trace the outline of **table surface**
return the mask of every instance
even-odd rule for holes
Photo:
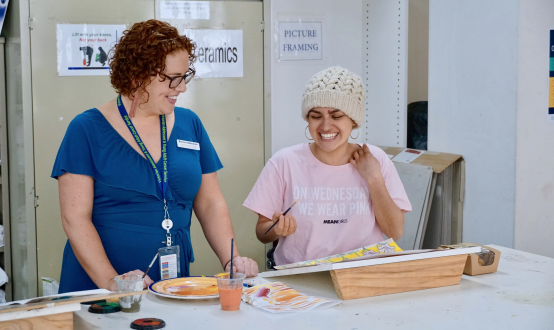
[[[137,318],[155,317],[163,319],[167,325],[165,329],[283,329],[287,330],[298,329],[434,329],[447,330],[462,329],[466,330],[489,329],[554,329],[554,259],[494,245],[488,245],[502,252],[498,272],[476,276],[462,276],[460,285],[344,301],[339,305],[327,309],[310,311],[279,316],[266,313],[242,302],[240,312],[221,312],[218,299],[190,301],[163,298],[150,294],[143,296],[140,313],[89,314],[86,306],[74,314],[75,330],[104,329],[130,329],[130,323]],[[258,278],[258,283],[265,281],[283,281],[304,293],[338,299],[334,290],[329,272],[307,274],[265,279]]]

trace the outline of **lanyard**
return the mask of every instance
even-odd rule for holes
[[[166,200],[166,192],[168,184],[168,173],[167,164],[168,160],[167,151],[167,131],[165,115],[160,115],[161,146],[161,150],[163,163],[163,172],[161,176],[155,162],[142,141],[138,133],[129,117],[125,108],[121,100],[121,96],[118,94],[117,103],[119,112],[138,145],[145,156],[150,163],[164,199],[164,220],[162,223],[162,227],[167,230],[167,240],[166,242],[167,246],[171,246],[171,238],[169,229],[172,227],[172,223],[169,219],[169,215]]]

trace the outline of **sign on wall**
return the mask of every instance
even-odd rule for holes
[[[2,0],[4,1],[0,1],[0,32],[1,32],[6,15],[7,11],[8,3],[9,5],[9,0]]]
[[[554,30],[550,30],[550,74],[548,80],[548,121],[554,124]]]
[[[59,76],[86,76],[109,75],[108,56],[109,51],[115,44],[121,36],[125,29],[125,25],[103,25],[81,24],[57,24],[57,36],[58,70]]]
[[[307,21],[303,22],[279,21],[277,22],[278,38],[278,59],[281,61],[304,60],[322,60],[322,21]]]
[[[207,1],[160,1],[160,9],[161,19],[210,19],[210,3]]]
[[[196,76],[200,78],[218,78],[243,77],[243,35],[242,30],[227,30],[205,29],[185,29],[183,33],[193,41],[196,45],[196,60],[194,64],[196,71]]]

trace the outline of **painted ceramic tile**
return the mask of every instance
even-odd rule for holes
[[[349,251],[335,255],[313,260],[305,261],[297,263],[290,264],[278,266],[274,267],[279,270],[284,269],[303,267],[310,266],[327,263],[334,263],[352,259],[366,255],[380,254],[404,251],[391,239],[387,239],[387,240],[368,246]]]

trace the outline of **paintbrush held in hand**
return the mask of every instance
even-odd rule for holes
[[[292,206],[291,204],[291,207],[290,207],[284,212],[282,216],[285,216],[292,208],[298,201],[297,199]],[[278,219],[265,233],[264,235],[268,233],[279,221],[281,219]]]
[[[153,259],[151,263],[147,269],[145,273],[144,273],[142,278],[144,279],[147,275],[152,266],[157,258],[160,252],[158,250],[158,252]]]

